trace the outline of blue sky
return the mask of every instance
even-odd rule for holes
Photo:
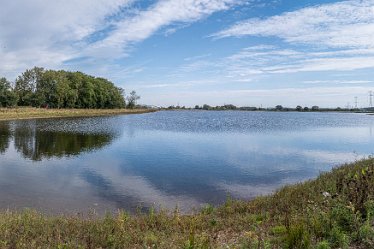
[[[358,106],[368,106],[368,92],[374,88],[374,0],[360,1],[312,1],[276,0],[272,1],[250,0],[164,0],[154,1],[120,0],[67,0],[63,1],[31,0],[12,0],[1,3],[0,16],[0,74],[12,80],[21,72],[34,66],[40,66],[50,69],[78,70],[90,74],[108,78],[127,91],[136,90],[142,97],[140,103],[165,106],[178,105],[192,106],[199,104],[221,105],[227,103],[244,106],[273,106],[279,104],[286,106],[307,106],[316,105],[333,107],[338,106],[354,105],[354,96],[358,97]]]

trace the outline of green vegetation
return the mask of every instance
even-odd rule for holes
[[[0,78],[0,107],[8,107],[15,106],[17,103],[17,96],[13,90],[12,92],[11,83],[5,78]]]
[[[132,216],[122,211],[115,215],[81,217],[77,216],[62,216],[56,217],[43,215],[33,211],[15,212],[7,211],[0,213],[0,248],[171,248],[316,248],[320,249],[331,248],[374,248],[374,159],[368,159],[334,169],[329,173],[324,173],[315,180],[282,188],[273,195],[257,198],[251,201],[237,201],[229,199],[225,204],[219,207],[207,206],[197,213],[189,215],[181,215],[177,209],[173,212],[151,210],[147,213],[138,213]]]
[[[107,79],[90,76],[80,72],[75,72],[47,70],[42,68],[34,67],[33,69],[27,70],[16,79],[13,85],[5,78],[0,78],[0,107],[26,106],[33,107],[66,108],[106,109],[119,108],[125,107],[124,89],[117,87]],[[131,102],[131,108],[133,108],[138,97],[134,91],[130,96]]]
[[[31,108],[27,107],[25,108],[0,108],[0,121],[5,120],[29,119],[42,118],[49,118],[72,117],[80,117],[103,116],[115,115],[128,114],[136,114],[150,112],[154,112],[154,109],[53,109],[35,108]]]

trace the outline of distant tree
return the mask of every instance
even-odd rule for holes
[[[136,102],[139,98],[140,100],[140,96],[137,95],[136,91],[131,91],[128,97],[127,98],[127,103],[128,101],[127,107],[132,108],[134,108],[136,106]]]
[[[236,110],[237,108],[235,105],[231,104],[225,104],[223,107],[224,110]]]
[[[279,111],[283,110],[283,106],[282,105],[278,105],[274,108]]]
[[[255,111],[259,109],[256,107],[241,107],[238,109],[246,111]]]
[[[200,109],[199,105],[195,105],[194,109]]]
[[[304,107],[304,111],[309,111],[309,108],[308,107]]]
[[[300,111],[299,112],[303,110],[302,106],[298,105],[296,108],[296,111]]]
[[[312,111],[318,111],[319,110],[319,106],[312,106],[311,110],[312,108]]]
[[[17,103],[17,96],[14,92],[11,87],[11,83],[5,78],[0,78],[0,107],[11,107],[16,105]]]
[[[204,110],[208,110],[212,109],[211,106],[210,106],[206,104],[204,104],[202,108]]]

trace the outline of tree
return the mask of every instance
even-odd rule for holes
[[[97,104],[95,102],[95,94],[94,85],[90,78],[85,77],[83,80],[81,87],[79,91],[79,97],[78,101],[80,109],[81,108],[94,108],[97,107],[93,105]]]
[[[125,103],[124,90],[116,86],[108,80],[103,78],[98,78],[79,72],[75,72],[48,70],[36,67],[25,71],[22,75],[17,78],[14,91],[10,90],[10,93],[14,92],[16,94],[15,99],[18,99],[18,105],[23,106],[33,106],[37,107],[44,106],[48,106],[54,108],[121,108],[125,107]],[[131,97],[133,106],[140,97],[135,94]],[[10,88],[7,85],[6,89]]]
[[[231,104],[225,104],[223,107],[224,110],[236,110],[237,108],[235,105]]]
[[[311,110],[312,108],[312,111],[318,111],[319,110],[319,106],[312,106]]]
[[[309,111],[309,108],[308,107],[304,107],[304,111]]]
[[[0,107],[11,107],[16,105],[17,103],[17,97],[15,93],[13,91],[11,87],[11,83],[5,78],[0,78]]]
[[[278,105],[274,108],[279,111],[283,110],[283,106],[282,105]]]
[[[296,108],[296,112],[297,111],[301,112],[303,109],[299,104]]]
[[[15,86],[15,91],[18,97],[18,105],[21,106],[35,106],[39,104],[35,102],[35,92],[37,91],[41,78],[43,74],[44,70],[43,68],[35,67],[33,69],[27,70],[20,76],[17,78]]]
[[[204,110],[208,110],[212,109],[212,107],[206,104],[204,104],[202,108]]]
[[[131,91],[129,96],[127,98],[128,104],[126,105],[130,108],[134,108],[136,105],[136,101],[141,98],[140,97],[140,96],[137,95],[136,91]]]

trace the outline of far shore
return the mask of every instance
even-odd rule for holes
[[[29,119],[59,118],[70,117],[84,117],[107,116],[115,115],[136,114],[147,113],[157,111],[153,109],[55,109],[37,108],[33,108],[27,107],[23,108],[19,107],[20,108],[0,108],[0,121],[18,120]]]

